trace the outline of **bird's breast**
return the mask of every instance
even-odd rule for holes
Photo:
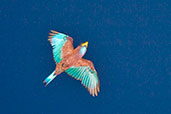
[[[82,58],[82,56],[78,53],[73,53],[69,55],[64,58],[61,62],[63,69],[67,69],[74,65],[78,60]]]

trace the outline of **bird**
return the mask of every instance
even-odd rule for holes
[[[84,59],[83,57],[87,51],[88,44],[87,40],[85,43],[82,43],[79,45],[74,49],[73,44],[73,38],[65,34],[52,30],[51,29],[48,38],[49,41],[53,49],[52,50],[54,60],[56,64],[56,68],[55,69],[43,82],[45,85],[46,86],[57,76],[61,74],[63,72],[67,73],[70,76],[76,79],[76,80],[80,80],[82,85],[89,91],[90,95],[94,96],[98,96],[98,94],[100,91],[100,84],[98,76],[93,64],[90,60]]]

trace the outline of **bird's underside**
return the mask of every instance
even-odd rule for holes
[[[97,97],[97,94],[100,90],[99,85],[99,81],[96,70],[95,69],[93,63],[89,60],[84,59],[82,58],[84,55],[86,53],[84,44],[81,45],[74,49],[73,46],[73,39],[67,35],[51,30],[51,32],[48,40],[49,40],[53,48],[53,52],[54,60],[56,64],[56,68],[55,71],[44,80],[44,83],[47,85],[58,75],[62,72],[66,72],[69,75],[76,79],[81,81],[81,82],[88,90],[90,94],[94,96],[95,94]]]

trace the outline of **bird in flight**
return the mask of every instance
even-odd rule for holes
[[[57,76],[63,72],[65,72],[69,75],[76,79],[76,80],[80,80],[82,85],[84,85],[92,96],[97,96],[100,91],[100,87],[99,80],[97,73],[92,62],[89,60],[83,58],[87,50],[88,44],[88,42],[82,43],[74,49],[73,44],[73,39],[69,36],[62,33],[57,32],[53,30],[52,29],[50,34],[49,32],[49,39],[48,39],[53,48],[53,54],[54,60],[56,64],[56,68],[55,69],[43,82],[45,85],[46,86]]]

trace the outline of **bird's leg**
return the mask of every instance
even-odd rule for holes
[[[62,71],[61,65],[58,65],[57,63],[55,71],[56,76],[57,75],[59,75]]]

